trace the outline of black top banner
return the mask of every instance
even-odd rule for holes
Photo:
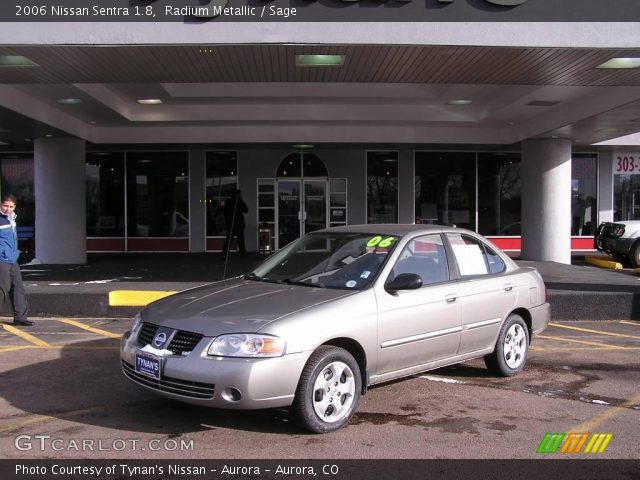
[[[0,22],[174,22],[193,23],[229,21],[266,22],[386,22],[396,22],[640,22],[640,0],[12,0],[0,3]]]

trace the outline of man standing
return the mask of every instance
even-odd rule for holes
[[[16,197],[11,194],[2,195],[2,202],[0,206],[0,300],[6,308],[10,301],[13,311],[15,325],[30,326],[34,323],[27,319],[27,303],[19,265],[17,263],[19,255],[15,218]]]
[[[236,190],[232,195],[230,199],[225,202],[224,208],[224,212],[227,229],[227,234],[223,248],[223,254],[227,254],[234,236],[236,238],[238,249],[241,255],[246,254],[244,235],[245,223],[244,218],[244,214],[248,212],[248,207],[241,197],[241,190]]]

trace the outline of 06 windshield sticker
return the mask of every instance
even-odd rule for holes
[[[373,236],[367,243],[367,247],[370,248],[378,247],[381,248],[387,248],[391,246],[395,240],[395,237],[388,237],[384,238],[381,236]]]

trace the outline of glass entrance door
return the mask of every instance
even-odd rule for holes
[[[278,215],[278,223],[277,228],[278,236],[276,248],[281,248],[299,237],[311,232],[327,227],[327,180],[318,180],[289,179],[277,181]]]
[[[276,249],[280,248],[301,236],[301,180],[278,180],[277,185],[278,213],[277,231],[278,235]]]
[[[327,180],[304,180],[304,200],[302,208],[303,225],[304,227],[303,234],[309,233],[318,230],[322,229],[327,227]]]

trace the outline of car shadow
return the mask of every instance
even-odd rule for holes
[[[26,414],[50,417],[82,424],[123,431],[134,431],[152,434],[179,435],[220,428],[277,434],[303,433],[290,418],[287,409],[276,409],[252,411],[237,411],[214,409],[161,398],[125,378],[120,367],[118,340],[104,339],[75,343],[61,348],[58,357],[50,360],[46,350],[29,350],[34,356],[45,359],[0,373],[3,399]]]

